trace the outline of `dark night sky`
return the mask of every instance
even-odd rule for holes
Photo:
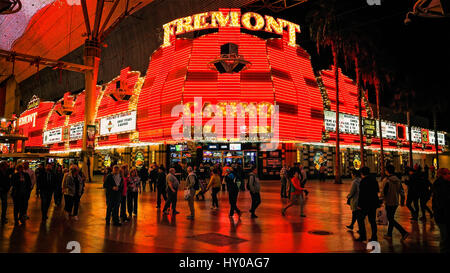
[[[345,31],[362,31],[375,40],[376,50],[375,55],[378,62],[382,63],[388,70],[397,72],[396,82],[395,86],[386,86],[381,92],[381,104],[387,107],[394,108],[394,96],[396,86],[402,86],[404,90],[410,90],[414,93],[413,102],[416,114],[428,118],[432,126],[432,106],[441,103],[445,108],[438,115],[438,129],[450,132],[450,122],[448,118],[450,111],[448,106],[450,90],[450,71],[449,67],[450,59],[450,53],[448,41],[448,37],[450,26],[450,19],[432,19],[414,18],[411,24],[405,26],[404,22],[407,12],[412,10],[415,1],[409,0],[382,0],[381,6],[369,6],[366,0],[339,0],[339,17],[344,23],[342,27]],[[274,15],[300,24],[302,28],[302,34],[298,36],[298,41],[312,56],[313,64],[317,67],[325,68],[332,63],[331,52],[326,50],[318,57],[315,44],[309,40],[309,28],[305,18],[316,0],[312,0],[306,3]],[[369,97],[374,101],[373,88],[369,88]],[[354,79],[354,73],[351,69],[345,73]],[[258,12],[270,14],[268,10]],[[397,108],[393,110],[402,111]]]

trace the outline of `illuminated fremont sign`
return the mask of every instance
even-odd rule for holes
[[[294,23],[281,19],[276,19],[270,16],[263,16],[257,13],[252,12],[248,12],[242,15],[239,11],[225,11],[214,11],[201,13],[186,17],[177,19],[163,25],[164,35],[164,41],[162,46],[166,47],[171,45],[171,37],[185,33],[195,31],[214,28],[230,27],[234,27],[238,28],[243,27],[246,29],[254,31],[263,31],[282,35],[285,28],[289,34],[289,40],[288,44],[291,46],[296,46],[296,33],[300,33],[300,26]]]

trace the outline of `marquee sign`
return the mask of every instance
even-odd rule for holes
[[[57,143],[62,141],[62,137],[63,133],[62,128],[56,128],[56,129],[45,131],[44,134],[43,144],[50,144]]]
[[[439,133],[438,131],[438,145],[445,145],[445,135],[443,133]],[[429,131],[429,143],[434,145],[435,143],[435,132],[430,130]]]
[[[33,95],[33,96],[29,102],[27,106],[27,110],[30,110],[38,107],[40,103],[40,99],[35,95]]]
[[[106,135],[115,134],[132,131],[136,130],[136,111],[133,111],[124,113],[103,118],[100,121],[100,136]]]
[[[344,133],[355,134],[359,134],[359,118],[356,116],[343,113],[339,113],[340,132]],[[325,130],[330,131],[335,131],[336,129],[336,115],[334,111],[324,111],[325,123]]]
[[[395,124],[383,121],[381,122],[383,138],[390,139],[397,139],[397,127]],[[379,122],[377,122],[377,134],[378,138],[380,134],[379,126]]]
[[[220,11],[214,11],[201,13],[177,19],[163,25],[164,34],[163,47],[171,46],[171,37],[184,33],[207,29],[215,28],[230,27],[243,28],[254,31],[263,31],[282,35],[285,28],[289,34],[289,40],[288,44],[291,46],[296,46],[296,33],[300,33],[300,26],[294,23],[281,19],[276,19],[270,16],[263,16],[257,13],[251,12],[244,13],[243,15],[238,11],[229,11],[224,10]]]
[[[70,141],[72,141],[82,139],[83,133],[84,122],[80,123],[70,126],[70,133],[69,137]]]
[[[19,127],[27,124],[32,123],[32,127],[35,127],[36,125],[36,119],[38,112],[34,112],[34,113],[21,117],[18,120],[18,125]]]

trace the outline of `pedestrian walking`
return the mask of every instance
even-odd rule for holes
[[[138,195],[141,191],[141,181],[136,168],[134,168],[130,171],[130,175],[129,180],[127,186],[128,186],[127,195],[127,203],[128,213],[131,218],[131,215],[137,216],[138,208]]]
[[[54,195],[54,199],[55,205],[59,207],[61,204],[63,195],[62,190],[62,186],[64,174],[63,171],[61,164],[56,167],[55,177],[55,181],[56,185]]]
[[[1,161],[0,164],[0,195],[2,208],[1,217],[1,224],[5,224],[9,221],[8,220],[6,216],[7,214],[8,200],[8,194],[10,190],[12,181],[11,180],[12,178],[8,170],[9,169],[8,165],[6,161]]]
[[[321,181],[325,182],[326,178],[326,173],[325,175],[326,168],[323,164],[321,166],[320,164],[319,173],[319,181],[320,181],[323,182]]]
[[[225,169],[227,174],[225,177],[226,186],[228,191],[230,207],[230,210],[229,217],[233,217],[233,216],[235,212],[237,213],[239,217],[241,216],[241,212],[237,206],[237,201],[239,190],[237,183],[235,174],[233,172],[232,168],[228,166],[229,167]]]
[[[422,213],[420,220],[425,221],[426,221],[426,212],[430,213],[430,218],[433,218],[433,213],[429,207],[428,208],[427,203],[430,200],[431,196],[431,191],[432,185],[425,173],[424,174],[420,176],[418,188],[418,197],[420,206]]]
[[[66,215],[67,219],[71,218],[76,221],[78,221],[78,213],[80,201],[83,194],[85,185],[83,180],[80,175],[80,171],[76,165],[72,165],[70,168],[69,173],[65,176],[62,187],[62,191],[64,194],[65,207],[64,208]]]
[[[166,175],[165,170],[163,166],[160,166],[158,169],[158,174],[156,183],[157,195],[157,204],[156,208],[158,208],[159,209],[161,205],[161,195],[166,203],[167,200],[167,196],[166,189],[167,185],[166,180]]]
[[[53,198],[53,195],[56,189],[56,177],[51,164],[47,164],[44,172],[40,171],[37,175],[37,180],[39,184],[41,201],[41,205],[42,221],[45,222],[48,218],[48,212],[51,202]]]
[[[39,198],[40,196],[40,184],[42,179],[45,179],[45,173],[46,171],[43,163],[39,163],[38,166],[38,167],[35,172],[36,180],[36,197]]]
[[[24,168],[24,172],[25,172],[30,176],[31,184],[32,182],[30,194],[28,195],[27,200],[28,200],[26,204],[25,213],[25,218],[28,219],[29,219],[28,212],[28,204],[31,194],[31,192],[36,184],[36,176],[34,171],[30,168],[29,167],[29,162],[27,161],[26,160],[23,164]]]
[[[411,216],[410,220],[415,221],[417,221],[419,212],[419,175],[411,168],[407,168],[408,176],[406,181],[405,179],[405,183],[407,187],[407,192],[406,205],[409,210],[410,210]]]
[[[119,165],[114,165],[112,169],[112,173],[107,176],[105,183],[105,188],[107,192],[108,202],[106,214],[106,225],[110,225],[111,215],[113,219],[113,224],[116,226],[121,226],[119,219],[119,207],[121,202],[121,198],[123,191],[124,184],[122,175],[120,169]]]
[[[158,166],[155,164],[157,163],[153,163],[152,167],[151,167],[149,175],[150,181],[149,185],[150,191],[151,192],[156,191],[156,183],[158,171]]]
[[[260,205],[261,201],[260,192],[260,182],[258,177],[257,176],[257,170],[255,166],[252,166],[250,170],[248,182],[249,192],[250,190],[251,200],[252,200],[250,212],[251,214],[251,218],[257,218],[259,217],[255,214],[256,208]]]
[[[149,178],[149,172],[147,168],[146,168],[144,164],[139,170],[139,176],[141,181],[142,187],[142,192],[145,192],[145,190],[148,178]]]
[[[402,236],[401,241],[405,240],[410,234],[395,220],[395,214],[400,202],[399,201],[399,197],[404,198],[404,191],[399,178],[395,174],[395,169],[393,165],[387,165],[385,172],[386,176],[382,182],[382,188],[381,197],[385,204],[388,221],[388,229],[387,233],[384,237],[387,239],[392,239],[392,234],[394,227],[400,232]]]
[[[440,253],[450,253],[450,243],[449,239],[450,223],[450,171],[445,168],[440,168],[437,172],[437,178],[434,183],[432,189],[432,208],[434,212],[434,217],[440,231]]]
[[[434,165],[433,164],[430,166],[430,170],[432,179],[436,178],[435,177],[435,172],[436,170]]]
[[[194,171],[192,167],[187,167],[188,176],[186,180],[186,190],[185,197],[188,203],[188,204],[190,211],[190,215],[187,216],[187,219],[189,219],[193,220],[195,216],[194,197],[196,192],[199,188],[199,182],[197,176]]]
[[[175,175],[175,169],[170,167],[168,175],[166,177],[166,182],[167,186],[166,189],[168,196],[167,200],[163,209],[163,213],[166,215],[170,213],[168,211],[171,206],[172,216],[174,216],[180,212],[176,211],[177,196],[178,188],[180,183],[178,179]]]
[[[281,191],[281,198],[286,198],[288,197],[286,192],[288,180],[288,172],[287,167],[288,166],[284,165],[280,172]]]
[[[11,195],[13,200],[14,206],[14,210],[13,214],[14,214],[15,225],[18,225],[20,221],[20,223],[25,224],[26,219],[25,215],[28,201],[28,196],[31,191],[31,180],[28,174],[23,171],[23,164],[17,164],[16,169],[16,173],[12,177],[12,188]]]
[[[207,192],[211,187],[212,191],[211,195],[212,197],[212,202],[211,209],[218,209],[219,207],[219,205],[217,195],[221,188],[221,182],[219,174],[219,172],[217,169],[213,169],[212,173],[214,174],[210,177],[210,180],[206,190]]]
[[[301,187],[300,172],[298,168],[294,173],[292,180],[291,178],[290,190],[292,193],[293,197],[291,201],[286,207],[282,209],[282,215],[285,216],[286,214],[287,209],[293,206],[294,205],[299,204],[300,206],[300,216],[303,217],[307,217],[304,213],[304,198],[303,193],[304,189],[305,188]]]
[[[377,233],[376,212],[377,208],[379,208],[381,204],[378,196],[379,190],[379,186],[377,181],[375,177],[370,173],[370,169],[366,166],[361,168],[361,178],[359,190],[358,207],[359,213],[359,217],[358,221],[360,237],[355,241],[366,241],[367,237],[365,225],[365,218],[368,217],[371,228],[371,241],[377,241]]]
[[[306,190],[305,186],[307,181],[307,174],[305,169],[301,164],[300,166],[301,182],[301,187],[304,188],[305,188],[304,191],[305,196],[306,196],[310,193],[308,192],[310,191]]]
[[[358,218],[358,214],[359,212],[358,208],[359,190],[361,179],[360,171],[355,169],[353,169],[351,174],[352,178],[352,185],[349,193],[347,196],[347,204],[351,206],[350,207],[352,211],[352,219],[350,225],[346,226],[347,229],[353,230],[355,224]]]

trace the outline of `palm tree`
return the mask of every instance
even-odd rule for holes
[[[317,8],[314,13],[310,17],[310,35],[312,40],[316,42],[316,47],[319,54],[320,54],[320,49],[324,47],[331,48],[333,56],[333,62],[335,75],[336,93],[336,130],[335,173],[335,184],[342,184],[341,177],[340,143],[339,105],[339,58],[340,36],[340,29],[335,14],[334,9],[336,2],[335,0],[326,2],[322,1],[316,2]]]

